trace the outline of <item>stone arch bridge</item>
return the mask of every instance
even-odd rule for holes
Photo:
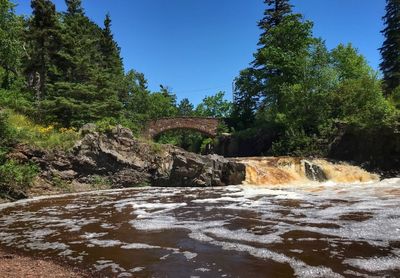
[[[216,137],[217,135],[218,127],[222,120],[217,118],[197,117],[174,117],[170,118],[162,118],[154,120],[149,121],[146,126],[143,133],[144,136],[150,139],[154,139],[158,135],[162,133],[170,130],[185,129],[194,130],[204,134],[210,137]]]

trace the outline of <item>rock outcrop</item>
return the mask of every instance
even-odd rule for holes
[[[130,130],[119,126],[107,133],[98,133],[93,126],[87,125],[82,130],[83,137],[70,152],[33,150],[25,146],[19,146],[9,155],[23,160],[27,159],[40,165],[42,178],[46,180],[58,179],[83,183],[92,183],[94,179],[100,179],[108,182],[115,188],[129,187],[138,185],[196,187],[221,186],[236,184],[241,184],[245,177],[245,168],[243,164],[231,161],[217,155],[202,156],[187,152],[179,148],[172,146],[157,145],[151,142],[146,142],[135,139]]]
[[[338,135],[330,147],[328,157],[337,160],[346,161],[350,161],[356,164],[362,165],[367,170],[379,173],[385,178],[396,177],[400,175],[400,126],[393,128],[382,127],[368,130],[366,129],[359,129],[349,126],[341,126],[339,129]]]

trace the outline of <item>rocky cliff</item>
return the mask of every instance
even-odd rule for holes
[[[17,146],[8,157],[19,160],[32,161],[39,165],[41,172],[40,177],[45,181],[51,182],[53,180],[89,184],[95,180],[105,182],[114,188],[119,188],[143,185],[162,186],[195,187],[222,186],[242,183],[245,178],[245,168],[243,164],[231,161],[215,155],[203,156],[187,152],[179,148],[172,146],[157,145],[151,142],[145,142],[134,138],[130,130],[119,126],[107,133],[98,133],[93,126],[88,125],[82,129],[83,137],[70,152],[34,150],[26,146]]]

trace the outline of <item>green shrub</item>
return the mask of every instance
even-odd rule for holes
[[[66,181],[65,181],[59,177],[58,176],[54,176],[52,179],[52,184],[63,192],[66,193],[72,193],[73,191],[73,190],[70,184]]]
[[[107,188],[111,188],[112,184],[112,182],[107,178],[102,176],[96,175],[95,175],[91,177],[91,182],[90,182],[93,187],[97,189]]]
[[[389,100],[394,107],[396,107],[396,109],[400,110],[400,86],[398,87],[393,91],[389,97]]]
[[[276,141],[272,145],[272,154],[276,156],[288,155],[293,156],[303,157],[314,156],[325,156],[326,149],[319,143],[317,136],[312,136],[308,135],[303,131],[297,131],[291,130],[286,132],[284,136],[282,136]]]
[[[101,120],[96,122],[96,130],[101,133],[107,133],[111,131],[118,123],[116,119],[114,118],[108,117],[110,118],[104,118]]]
[[[5,114],[5,113],[0,112],[0,144],[4,144],[7,140],[8,142],[9,134],[9,128],[7,122],[7,118]]]
[[[7,198],[16,199],[20,198],[21,194],[26,193],[27,189],[31,186],[34,179],[37,175],[39,171],[38,166],[32,163],[21,164],[13,160],[5,160],[0,166],[0,195]]]
[[[2,107],[6,107],[13,110],[26,115],[34,115],[36,111],[33,105],[33,100],[29,98],[29,94],[22,92],[18,90],[8,90],[0,89],[0,106]]]
[[[66,150],[72,148],[75,143],[80,137],[78,132],[73,128],[62,128],[58,129],[52,125],[47,126],[47,127],[35,124],[26,117],[11,110],[7,110],[7,114],[6,125],[8,129],[8,136],[21,143],[45,149],[59,149]],[[0,129],[1,127],[1,119],[0,121]]]

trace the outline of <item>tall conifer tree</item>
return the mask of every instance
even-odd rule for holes
[[[382,56],[382,63],[379,65],[384,75],[384,82],[386,91],[388,94],[398,87],[400,86],[400,0],[387,0],[386,10],[386,14],[383,19],[386,26],[382,32],[385,36],[385,40],[381,49],[380,49]]]
[[[22,42],[21,38],[22,32],[22,20],[16,16],[15,11],[15,5],[9,0],[0,0],[0,69],[2,68],[5,72],[4,76],[0,76],[2,78],[0,81],[0,87],[7,88],[10,86],[11,80],[11,72],[16,77],[20,68],[22,52]]]
[[[83,10],[81,0],[66,0],[67,10],[67,14],[70,15],[74,15],[78,14],[83,15]]]
[[[258,23],[258,25],[263,32],[261,35],[261,38],[272,28],[280,24],[285,16],[291,14],[292,10],[292,5],[289,4],[289,0],[265,0],[264,3],[269,7],[265,10],[264,14],[264,18]]]
[[[46,103],[46,109],[51,117],[47,120],[58,122],[65,126],[80,126],[85,123],[98,121],[106,117],[118,117],[122,106],[118,98],[118,94],[115,84],[115,79],[111,76],[109,67],[105,66],[105,59],[102,51],[103,29],[93,22],[86,16],[80,0],[66,0],[67,10],[62,19],[63,27],[63,47],[60,52],[63,64],[62,69],[62,79],[54,83],[51,97]]]
[[[114,39],[111,28],[112,24],[111,18],[108,12],[104,21],[104,28],[102,31],[103,36],[100,42],[101,44],[101,49],[103,56],[104,62],[104,66],[109,69],[112,74],[118,75],[118,77],[123,77],[123,67],[122,60],[120,54],[120,48]]]
[[[104,22],[104,27],[102,30],[102,36],[100,40],[100,49],[102,56],[102,77],[107,84],[107,89],[115,93],[118,99],[121,103],[125,103],[127,91],[124,88],[125,80],[123,64],[120,52],[120,48],[115,40],[111,29],[112,23],[111,17],[109,13],[107,13]]]
[[[268,93],[265,90],[265,85],[271,77],[282,75],[279,69],[274,68],[268,60],[268,48],[271,44],[270,37],[270,32],[275,28],[281,24],[284,19],[292,13],[292,7],[289,3],[289,0],[265,0],[264,2],[267,6],[267,7],[264,13],[264,17],[258,24],[258,25],[262,31],[258,44],[260,48],[258,50],[254,55],[254,60],[251,67],[242,71],[239,76],[235,81],[233,116],[235,118],[239,128],[252,125],[255,118],[255,113],[259,106],[263,97]]]
[[[27,38],[30,45],[30,59],[28,60],[26,69],[31,87],[36,90],[36,98],[39,103],[47,96],[48,85],[56,81],[60,76],[58,64],[59,64],[60,60],[58,53],[62,46],[61,37],[61,33],[56,12],[55,5],[49,0],[32,0],[31,5],[33,12],[33,16],[29,23]]]
[[[289,3],[289,0],[265,0],[264,3],[268,6],[264,13],[264,18],[257,24],[262,31],[258,44],[260,47],[259,51],[254,55],[255,59],[253,63],[255,67],[263,67],[266,62],[262,54],[262,49],[268,46],[265,44],[267,43],[266,39],[268,34],[272,28],[274,28],[280,24],[284,18],[292,13],[292,7]]]

